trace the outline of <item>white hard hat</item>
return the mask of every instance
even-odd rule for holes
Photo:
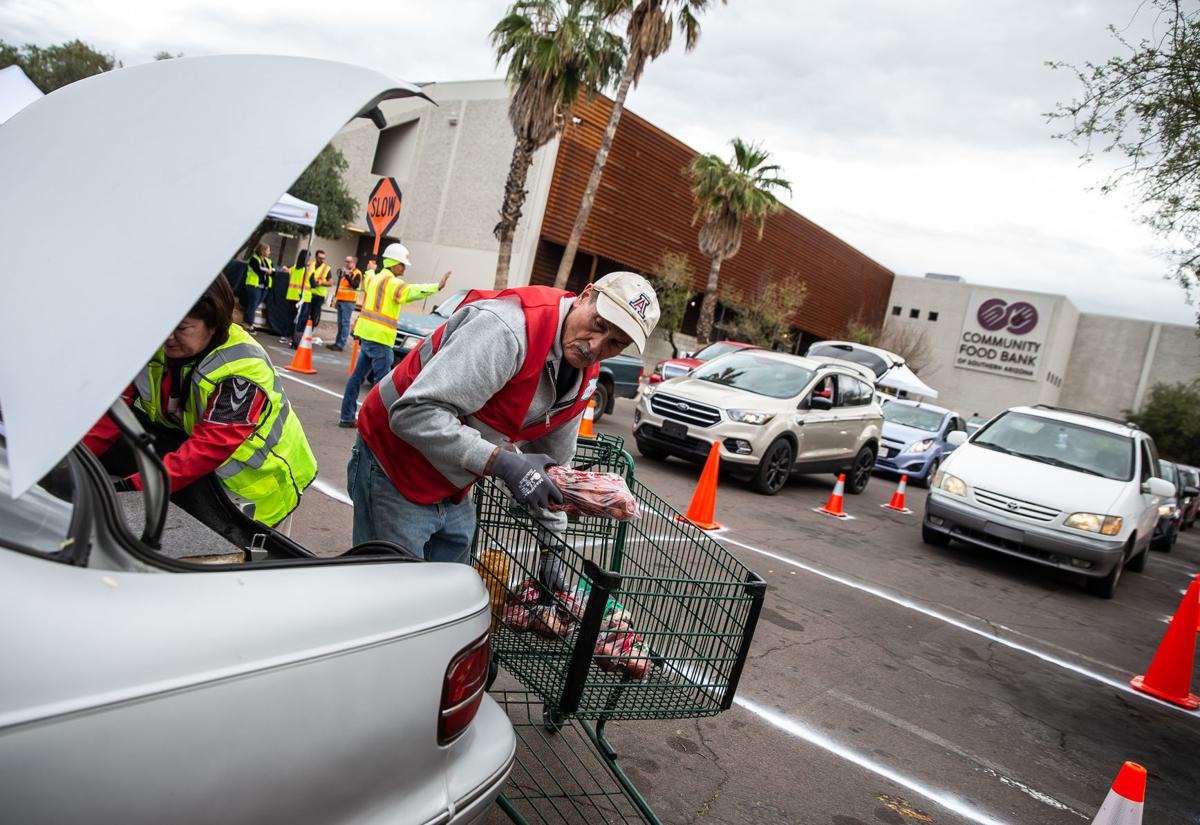
[[[411,265],[410,253],[407,247],[400,243],[391,243],[383,250],[384,266],[388,267],[396,263],[404,264],[406,267]]]

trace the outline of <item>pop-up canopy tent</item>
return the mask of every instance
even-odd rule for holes
[[[938,398],[938,392],[926,384],[905,364],[900,364],[893,367],[881,378],[877,381],[878,385],[933,399]]]
[[[268,217],[279,221],[301,225],[313,230],[316,224],[318,209],[316,205],[301,200],[285,192],[273,207],[268,211]],[[310,230],[310,244],[312,234]]]
[[[43,96],[41,91],[29,79],[19,66],[13,65],[0,70],[0,125],[26,106]]]

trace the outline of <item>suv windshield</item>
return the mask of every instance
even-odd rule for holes
[[[749,392],[774,398],[791,398],[800,394],[815,373],[805,367],[747,353],[735,353],[722,357],[697,369],[692,375],[698,379],[744,390]]]
[[[436,314],[448,319],[458,307],[466,296],[467,290],[463,289],[455,292],[442,302],[434,309],[432,314]]]
[[[718,342],[709,345],[692,356],[699,361],[706,362],[720,356],[743,348],[727,342]]]
[[[888,364],[880,357],[872,353],[862,350],[845,348],[837,345],[814,345],[808,352],[808,356],[816,356],[843,360],[862,365],[871,370],[878,379],[888,370]]]
[[[1105,432],[1069,422],[1044,418],[1021,413],[1010,412],[1003,415],[977,434],[971,444],[1037,461],[1115,480],[1129,481],[1133,474],[1134,441],[1128,437]]]
[[[944,417],[944,413],[897,403],[888,403],[883,408],[884,421],[936,433],[940,428]]]

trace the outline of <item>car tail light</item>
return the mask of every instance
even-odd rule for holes
[[[438,745],[448,745],[460,736],[467,728],[475,716],[481,702],[487,680],[491,658],[490,633],[485,634],[457,653],[448,666],[444,679],[438,724]]]

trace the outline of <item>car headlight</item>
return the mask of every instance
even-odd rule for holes
[[[1088,532],[1098,533],[1109,536],[1118,535],[1123,525],[1123,519],[1117,516],[1080,512],[1071,514],[1064,521],[1065,526]]]
[[[404,338],[403,347],[410,350],[420,346],[424,338],[409,335]]]
[[[656,389],[656,385],[652,384],[646,384],[642,389],[642,398],[647,400],[655,393]]]
[[[910,445],[910,446],[906,452],[918,454],[923,453],[932,448],[935,443],[933,439],[926,439]]]
[[[774,414],[762,411],[731,409],[727,411],[730,419],[736,422],[757,425],[764,425],[774,418]]]
[[[943,470],[939,470],[935,475],[934,482],[934,487],[950,494],[965,497],[967,490],[967,486],[964,481],[959,478],[948,473]]]
[[[1158,516],[1172,516],[1176,509],[1175,505],[1167,504],[1163,504],[1158,507]]]

